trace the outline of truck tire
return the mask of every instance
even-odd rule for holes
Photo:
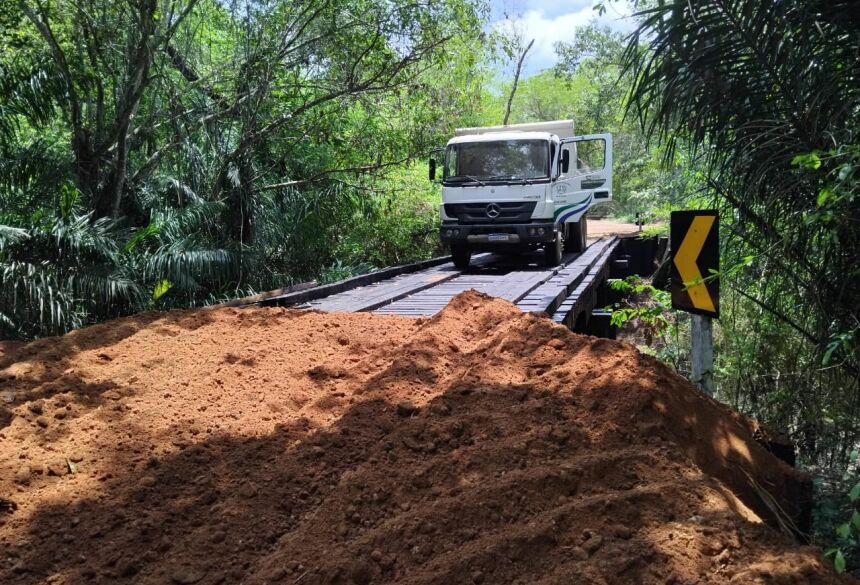
[[[553,267],[561,264],[564,248],[564,243],[563,230],[556,231],[556,238],[551,242],[547,242],[544,247],[544,261],[547,266]]]
[[[451,243],[451,252],[452,260],[456,268],[460,270],[465,270],[469,268],[471,252],[466,244],[458,243]]]
[[[565,251],[579,253],[583,252],[587,246],[587,218],[583,215],[577,223],[569,223],[565,225],[568,236],[565,241]]]

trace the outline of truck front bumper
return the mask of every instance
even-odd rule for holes
[[[556,228],[554,222],[544,220],[525,224],[474,224],[442,223],[440,230],[440,235],[442,243],[466,243],[472,245],[494,245],[541,243],[554,241]]]

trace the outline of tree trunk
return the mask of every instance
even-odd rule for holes
[[[509,118],[513,99],[518,85],[518,81],[523,63],[526,55],[533,45],[536,39],[532,39],[521,54],[519,58],[511,91],[507,103],[506,112],[504,118],[503,125],[507,125]]]

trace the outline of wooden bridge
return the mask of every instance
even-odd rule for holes
[[[265,306],[285,306],[316,309],[324,311],[371,312],[390,315],[429,316],[436,314],[457,294],[472,289],[512,302],[524,311],[547,314],[557,322],[582,329],[581,324],[598,304],[602,287],[609,275],[621,243],[616,236],[592,241],[582,254],[566,254],[558,267],[546,267],[526,256],[505,256],[487,253],[473,257],[472,265],[467,271],[460,271],[445,257],[403,266],[389,268],[326,285],[266,296],[247,303]]]

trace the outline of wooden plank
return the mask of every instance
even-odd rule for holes
[[[419,272],[397,276],[364,286],[357,287],[309,303],[303,306],[330,312],[340,311],[351,312],[372,311],[410,295],[430,288],[462,275],[450,262],[439,266]],[[495,255],[486,253],[476,256],[473,260],[473,265],[479,267],[493,263],[496,259]]]
[[[552,314],[584,278],[587,273],[600,258],[607,248],[612,245],[613,239],[596,241],[569,266],[559,272],[545,283],[531,291],[527,296],[517,303],[518,307],[525,311]]]
[[[260,303],[266,300],[278,297],[282,297],[290,293],[307,290],[316,287],[318,283],[314,280],[309,282],[301,283],[287,287],[250,296],[232,300],[222,303],[205,307],[206,308],[240,307]]]
[[[446,264],[454,265],[450,263],[450,257],[446,256],[419,262],[387,268],[366,274],[348,278],[340,281],[308,289],[270,297],[256,303],[262,306],[287,306],[305,303],[362,286],[364,286],[402,274],[419,271]]]
[[[612,259],[619,245],[619,241],[616,237],[610,244],[606,246],[597,260],[581,281],[570,294],[559,306],[552,315],[553,320],[558,323],[562,323],[572,328],[579,314],[586,310],[590,310],[596,304],[598,287],[608,276]]]
[[[421,315],[428,316],[438,313],[456,295],[470,289],[499,298],[503,298],[515,303],[528,295],[530,291],[546,282],[576,260],[580,256],[568,253],[563,259],[563,264],[557,267],[530,270],[526,269],[515,270],[502,274],[466,273],[439,285],[401,299],[375,311],[380,314]]]
[[[452,269],[446,270],[442,268],[403,276],[329,297],[310,303],[310,308],[331,312],[336,311],[344,311],[355,312],[368,311],[378,308],[405,296],[437,285],[442,282],[457,277],[459,273]]]

